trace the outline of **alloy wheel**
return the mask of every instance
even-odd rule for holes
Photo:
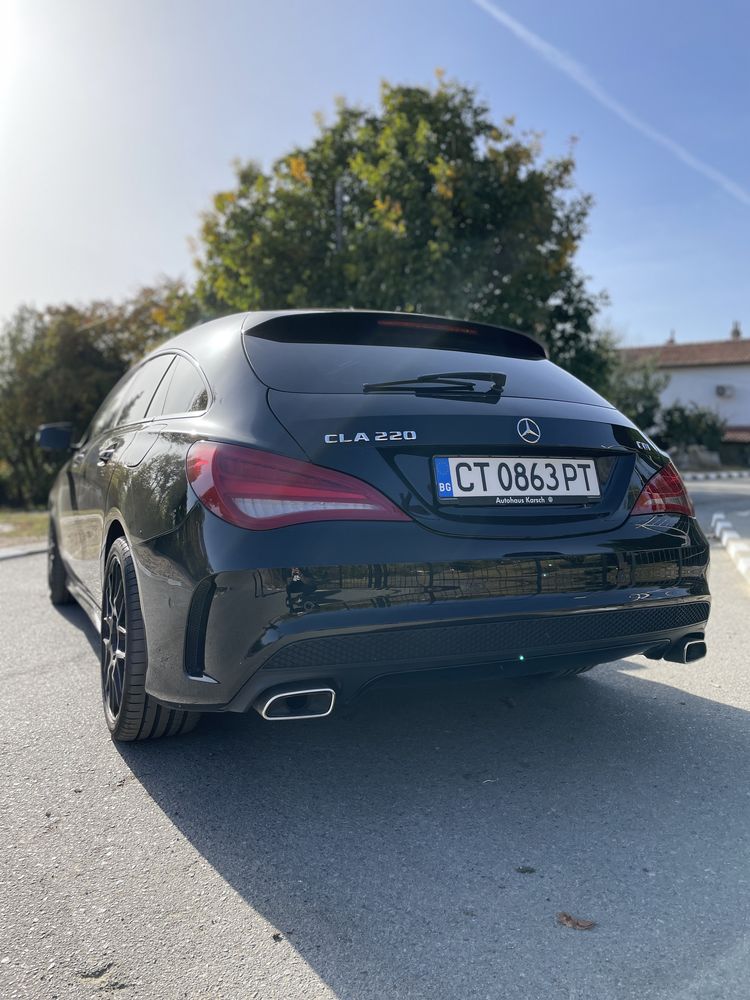
[[[125,585],[122,566],[118,559],[113,559],[109,566],[104,593],[104,604],[102,622],[102,693],[105,709],[115,720],[121,710],[124,689],[127,646],[127,609],[125,595]]]

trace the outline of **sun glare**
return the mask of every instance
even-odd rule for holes
[[[8,100],[16,72],[20,63],[23,42],[22,37],[21,17],[19,5],[13,0],[0,4],[0,105]]]

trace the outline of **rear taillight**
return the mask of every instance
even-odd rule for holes
[[[631,515],[673,513],[695,516],[694,506],[688,494],[685,486],[674,464],[670,463],[648,480],[631,511]]]
[[[194,443],[187,454],[187,478],[202,503],[217,516],[239,527],[264,530],[304,522],[332,520],[408,521],[408,516],[375,488],[353,477],[309,463],[242,446],[206,441]]]

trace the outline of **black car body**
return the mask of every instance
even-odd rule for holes
[[[186,712],[258,709],[270,719],[324,714],[383,677],[417,671],[499,675],[574,672],[636,652],[685,661],[700,656],[709,612],[708,547],[678,475],[664,453],[600,396],[546,359],[543,347],[530,337],[500,328],[414,315],[334,311],[233,315],[178,335],[135,368],[115,387],[56,479],[50,498],[52,532],[50,571],[53,598],[73,594],[102,631],[105,710],[115,737],[134,738],[178,731],[191,721]],[[137,601],[118,613],[110,569],[114,543],[124,590]],[[116,725],[129,696],[128,662],[132,660],[139,692],[131,726]],[[54,445],[56,430],[42,429],[41,444]]]

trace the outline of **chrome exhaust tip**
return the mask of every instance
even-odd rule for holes
[[[668,661],[685,664],[694,662],[706,656],[707,650],[707,646],[704,638],[700,634],[697,636],[689,637],[684,637],[678,640],[674,643],[662,654],[664,659]]]
[[[682,662],[687,663],[693,662],[706,656],[707,650],[706,642],[700,638],[693,640],[688,640],[684,645]]]
[[[273,694],[262,694],[255,702],[253,706],[263,718],[269,721],[296,720],[326,717],[332,713],[336,697],[334,689],[327,687],[316,688],[292,689],[277,691]]]

